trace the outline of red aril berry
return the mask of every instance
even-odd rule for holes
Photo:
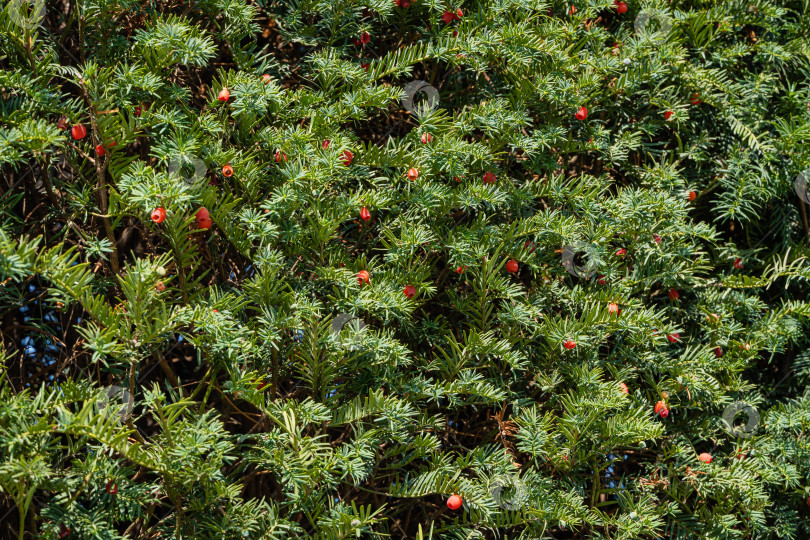
[[[674,301],[678,299],[679,295],[678,291],[673,288],[671,288],[668,293],[668,295],[671,301]]]
[[[75,124],[71,129],[71,135],[74,140],[80,140],[84,138],[87,134],[86,127],[82,124]]]
[[[226,164],[222,169],[222,172],[225,177],[230,177],[234,174],[234,170],[230,164]]]
[[[515,260],[509,260],[506,264],[506,270],[510,273],[514,274],[518,272],[519,266],[518,262]]]
[[[142,107],[141,105],[137,105],[134,109],[134,113],[136,117],[140,117],[142,113]]]
[[[626,384],[622,382],[623,383],[619,383],[619,386],[621,393],[626,395],[629,393],[629,389],[627,385]]]
[[[674,113],[672,112],[674,111],[666,111],[664,114],[665,120],[670,120],[670,119]]]
[[[208,210],[204,207],[201,207],[196,213],[195,217],[196,217],[197,221],[199,221],[203,219],[208,219],[210,218],[210,214]]]
[[[660,413],[659,413],[662,418],[664,418],[668,417],[670,410],[668,407],[665,407],[661,409]]]
[[[717,358],[719,358],[723,356],[723,352],[721,347],[717,347],[714,349],[714,353]]]
[[[367,32],[365,32],[361,35],[360,40],[362,44],[367,44],[370,42],[371,38],[370,34]]]
[[[707,322],[711,324],[719,322],[720,318],[720,316],[714,313],[710,313],[706,317]]]
[[[699,460],[704,463],[709,464],[711,463],[713,458],[712,458],[711,454],[704,452],[699,455]]]
[[[744,267],[744,263],[742,259],[740,258],[736,258],[734,262],[734,267],[737,269],[741,269]]]
[[[404,288],[403,292],[406,297],[409,298],[413,297],[415,295],[416,291],[415,287],[412,285],[408,285]]]
[[[576,347],[576,342],[570,339],[564,339],[563,344],[564,348],[570,350]]]
[[[108,147],[112,147],[116,146],[116,142],[114,139],[107,144]]]
[[[488,172],[483,175],[483,179],[484,183],[491,184],[495,182],[496,180],[496,176],[493,172]]]
[[[576,119],[581,121],[586,119],[588,114],[588,109],[584,106],[582,106],[575,114]]]
[[[654,411],[657,414],[666,407],[665,403],[663,401],[659,401],[655,404]]]
[[[370,62],[361,62],[361,68],[368,72],[370,67]]]
[[[371,216],[370,212],[369,211],[366,206],[363,206],[360,211],[360,217],[365,221],[366,221],[370,220]]]
[[[688,194],[688,199],[690,202],[694,201],[697,197],[697,195],[695,191],[689,191]]]
[[[322,144],[322,148],[325,150],[327,150],[331,142],[329,139],[325,139]]]
[[[607,282],[605,276],[600,276],[602,275],[598,276],[597,283],[600,285],[605,285]]]
[[[406,9],[411,6],[411,1],[409,0],[396,0],[396,5],[401,8]]]
[[[282,161],[286,162],[287,158],[286,153],[283,153],[279,151],[276,151],[274,156],[275,160],[277,163],[281,163]]]
[[[159,292],[163,292],[165,289],[165,284],[161,281],[157,281],[154,286],[155,289]]]
[[[609,303],[608,306],[608,310],[609,314],[613,315],[614,314],[618,315],[621,311],[616,303]]]
[[[103,145],[99,144],[97,145],[96,145],[95,149],[97,156],[102,157],[106,154],[106,151]]]
[[[353,157],[353,153],[348,150],[346,150],[342,153],[341,157],[341,161],[345,166],[349,166],[351,164]]]
[[[227,87],[221,90],[218,95],[218,100],[221,101],[228,101],[229,97],[230,97],[230,93]]]
[[[362,270],[358,272],[357,276],[358,284],[362,286],[364,284],[368,284],[370,279],[370,277],[369,273],[365,270]]]
[[[57,127],[61,130],[66,130],[69,126],[67,118],[63,117],[60,117],[57,122]]]
[[[200,229],[204,229],[206,230],[210,229],[213,224],[212,220],[210,218],[206,218],[204,219],[198,220],[198,226]]]
[[[675,343],[679,341],[679,333],[673,333],[671,334],[667,334],[667,338],[671,343]]]
[[[423,144],[427,144],[431,142],[433,140],[433,136],[429,133],[426,132],[421,135],[420,139]]]
[[[625,257],[627,250],[623,248],[619,248],[615,253],[617,257]]]
[[[109,481],[108,481],[105,488],[108,493],[112,495],[116,494],[118,490],[117,483],[115,483],[111,480]]]
[[[698,105],[702,103],[702,102],[699,98],[699,93],[695,93],[694,92],[690,99],[690,103],[693,105]]]
[[[460,267],[457,267],[456,272],[459,274],[463,273],[464,270],[462,266],[458,266]]]
[[[523,246],[524,250],[528,249],[529,253],[533,253],[536,249],[536,245],[532,242],[530,241],[526,241]]]
[[[808,497],[807,502],[807,506],[809,506],[810,508],[810,497]]]
[[[459,496],[454,494],[448,499],[447,504],[448,508],[452,510],[456,510],[462,506],[462,498]]]
[[[453,13],[449,11],[445,11],[442,16],[441,18],[444,23],[447,24],[451,23],[454,19]]]
[[[412,168],[407,171],[407,176],[409,180],[413,181],[418,178],[419,174],[418,169],[414,168]]]
[[[656,244],[660,244],[661,240],[661,236],[655,234],[654,233],[653,238]]]
[[[152,212],[151,217],[152,221],[158,224],[163,222],[166,218],[166,210],[162,207],[158,207]]]
[[[628,5],[624,2],[618,2],[617,4],[616,2],[617,11],[619,14],[623,14],[627,12],[628,8]]]
[[[362,43],[359,38],[353,38],[352,40],[353,44],[357,47],[359,47],[363,44]]]
[[[459,8],[457,8],[455,12],[454,17],[456,20],[460,20],[464,16],[463,11]]]
[[[67,538],[71,533],[71,530],[68,528],[62,523],[60,523],[60,526],[59,539]]]
[[[261,390],[267,386],[267,382],[263,379],[262,379],[258,381],[260,382],[259,383],[257,387],[257,390]]]
[[[271,77],[269,74],[266,74],[262,75],[262,80],[264,83],[265,84],[269,84],[267,83],[271,82]]]

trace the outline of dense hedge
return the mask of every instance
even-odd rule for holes
[[[810,538],[810,398],[808,216],[810,205],[810,4],[807,0],[664,2],[466,0],[448,5],[434,0],[171,1],[82,0],[35,5],[13,0],[0,16],[0,536],[11,538],[611,538]]]

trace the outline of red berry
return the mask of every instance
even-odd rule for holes
[[[204,229],[206,230],[210,229],[213,224],[212,220],[210,218],[206,218],[204,219],[198,220],[198,225],[200,229]]]
[[[277,163],[281,163],[282,161],[286,162],[287,158],[286,153],[283,153],[279,151],[276,151],[274,156],[275,160]]]
[[[157,281],[154,286],[157,291],[162,292],[165,290],[165,284],[161,281]]]
[[[670,411],[669,408],[665,407],[662,410],[661,408],[660,415],[663,419],[664,418],[668,417]]]
[[[810,506],[810,497],[808,497],[807,502],[807,506]]]
[[[233,175],[234,171],[231,165],[227,164],[222,168],[222,172],[225,177],[230,177]]]
[[[490,172],[488,172],[483,175],[483,179],[484,183],[492,184],[496,181],[496,177],[494,173]]]
[[[429,133],[423,133],[420,138],[422,143],[424,144],[428,144],[429,143],[433,140],[433,136]]]
[[[371,38],[370,34],[368,32],[364,32],[361,36],[360,40],[362,44],[367,44],[370,42]]]
[[[570,339],[564,339],[563,344],[564,348],[569,349],[567,350],[573,349],[576,345],[575,341],[574,341]]]
[[[406,9],[411,5],[411,1],[409,0],[396,0],[396,5],[401,8]]]
[[[366,206],[362,206],[360,213],[360,217],[365,221],[368,221],[371,217],[371,215],[369,211]]]
[[[264,74],[262,77],[262,81],[266,84],[268,84],[271,80],[271,76],[268,74]]]
[[[357,276],[358,284],[362,286],[364,283],[367,284],[369,283],[370,277],[369,273],[365,270],[362,270],[358,272]]]
[[[605,276],[598,276],[597,283],[601,285],[605,285],[607,282]]]
[[[627,385],[626,384],[622,382],[623,383],[619,383],[620,391],[623,392],[621,393],[626,395],[629,393],[629,389]]]
[[[689,191],[688,196],[688,200],[691,202],[695,200],[697,196],[696,192],[692,191]]]
[[[671,116],[674,114],[673,111],[666,111],[664,114],[665,120],[670,120]]]
[[[588,109],[584,106],[582,106],[575,114],[576,119],[581,121],[586,119],[588,114]]]
[[[366,71],[368,71],[370,67],[370,62],[362,62],[360,67]]]
[[[452,510],[456,510],[462,506],[462,498],[454,494],[448,499],[447,504],[448,508]]]
[[[453,13],[449,11],[445,11],[442,16],[441,18],[444,23],[447,24],[451,23],[454,19]]]
[[[218,96],[218,100],[221,101],[226,101],[229,99],[230,95],[228,88],[224,88],[219,92]]]
[[[690,103],[693,105],[698,105],[702,102],[699,98],[699,94],[696,92],[691,96]]]
[[[198,221],[205,219],[209,219],[210,217],[209,211],[204,207],[202,207],[196,212],[196,216],[195,216]]]
[[[348,150],[345,150],[342,154],[341,161],[345,166],[349,166],[351,164],[353,157],[353,153]]]
[[[660,244],[661,240],[661,236],[655,234],[654,233],[653,238],[656,244]]]
[[[106,151],[103,145],[99,144],[95,147],[96,154],[100,157],[103,157],[106,153]]]
[[[622,247],[615,252],[616,256],[620,257],[624,257],[628,251]]]
[[[118,489],[117,487],[117,483],[115,483],[111,480],[109,481],[108,481],[105,488],[108,493],[113,495],[117,493]]]
[[[414,168],[412,168],[407,171],[407,175],[408,179],[412,181],[418,178],[419,174],[418,169]]]
[[[456,272],[459,274],[463,273],[464,270],[463,270],[462,266],[458,266],[460,267],[457,267]]]
[[[668,293],[670,300],[674,301],[678,299],[679,295],[678,291],[673,288],[671,288]]]
[[[83,124],[75,124],[71,129],[71,135],[74,140],[80,140],[84,138],[87,134],[87,130]]]
[[[519,266],[518,262],[514,260],[509,260],[506,264],[506,270],[510,273],[514,274],[518,272]]]
[[[699,455],[699,460],[704,463],[708,464],[712,462],[712,458],[711,454],[704,452]]]
[[[135,105],[134,112],[136,117],[140,117],[142,112],[142,107],[141,105],[137,105],[136,107]]]
[[[672,343],[677,343],[675,342],[679,341],[679,333],[675,333],[671,334],[667,334],[667,339]]]
[[[60,117],[57,122],[57,126],[60,130],[64,130],[68,128],[68,122],[67,118],[64,117]]]
[[[60,523],[60,526],[59,539],[66,538],[71,534],[71,530],[64,525],[64,524]]]
[[[154,210],[151,215],[151,219],[156,223],[162,223],[166,218],[166,212],[163,207],[159,207]]]
[[[628,5],[624,2],[619,2],[615,5],[617,6],[617,11],[619,14],[623,14],[627,12],[628,8]]]
[[[740,258],[736,258],[734,262],[734,267],[737,269],[741,269],[744,267],[744,263],[742,259]]]
[[[331,142],[329,139],[323,140],[322,147],[324,150],[328,149],[329,146]]]
[[[416,291],[415,287],[411,285],[407,285],[404,289],[403,292],[406,297],[409,298],[413,297],[415,295]]]
[[[717,358],[719,358],[723,356],[723,352],[721,348],[722,347],[717,347],[714,349],[714,353]]]
[[[529,252],[532,253],[536,250],[536,246],[533,242],[529,241],[528,241],[524,243],[524,250],[529,248]]]
[[[663,401],[659,401],[655,404],[654,411],[657,415],[661,410],[666,409],[666,405]]]
[[[464,17],[463,11],[459,8],[456,9],[454,17],[458,20],[459,20]]]
[[[621,311],[616,303],[609,303],[608,306],[608,310],[611,315],[614,314],[618,315]]]

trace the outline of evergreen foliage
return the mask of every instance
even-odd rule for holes
[[[612,1],[430,0],[355,0],[134,2],[124,0],[12,1],[0,14],[0,538],[151,538],[686,539],[810,539],[810,263],[810,200],[799,179],[810,178],[810,0],[629,1],[625,14]],[[453,493],[464,501],[457,511],[447,507]],[[82,124],[88,135],[75,138],[70,127]],[[160,207],[166,220],[149,218]]]

